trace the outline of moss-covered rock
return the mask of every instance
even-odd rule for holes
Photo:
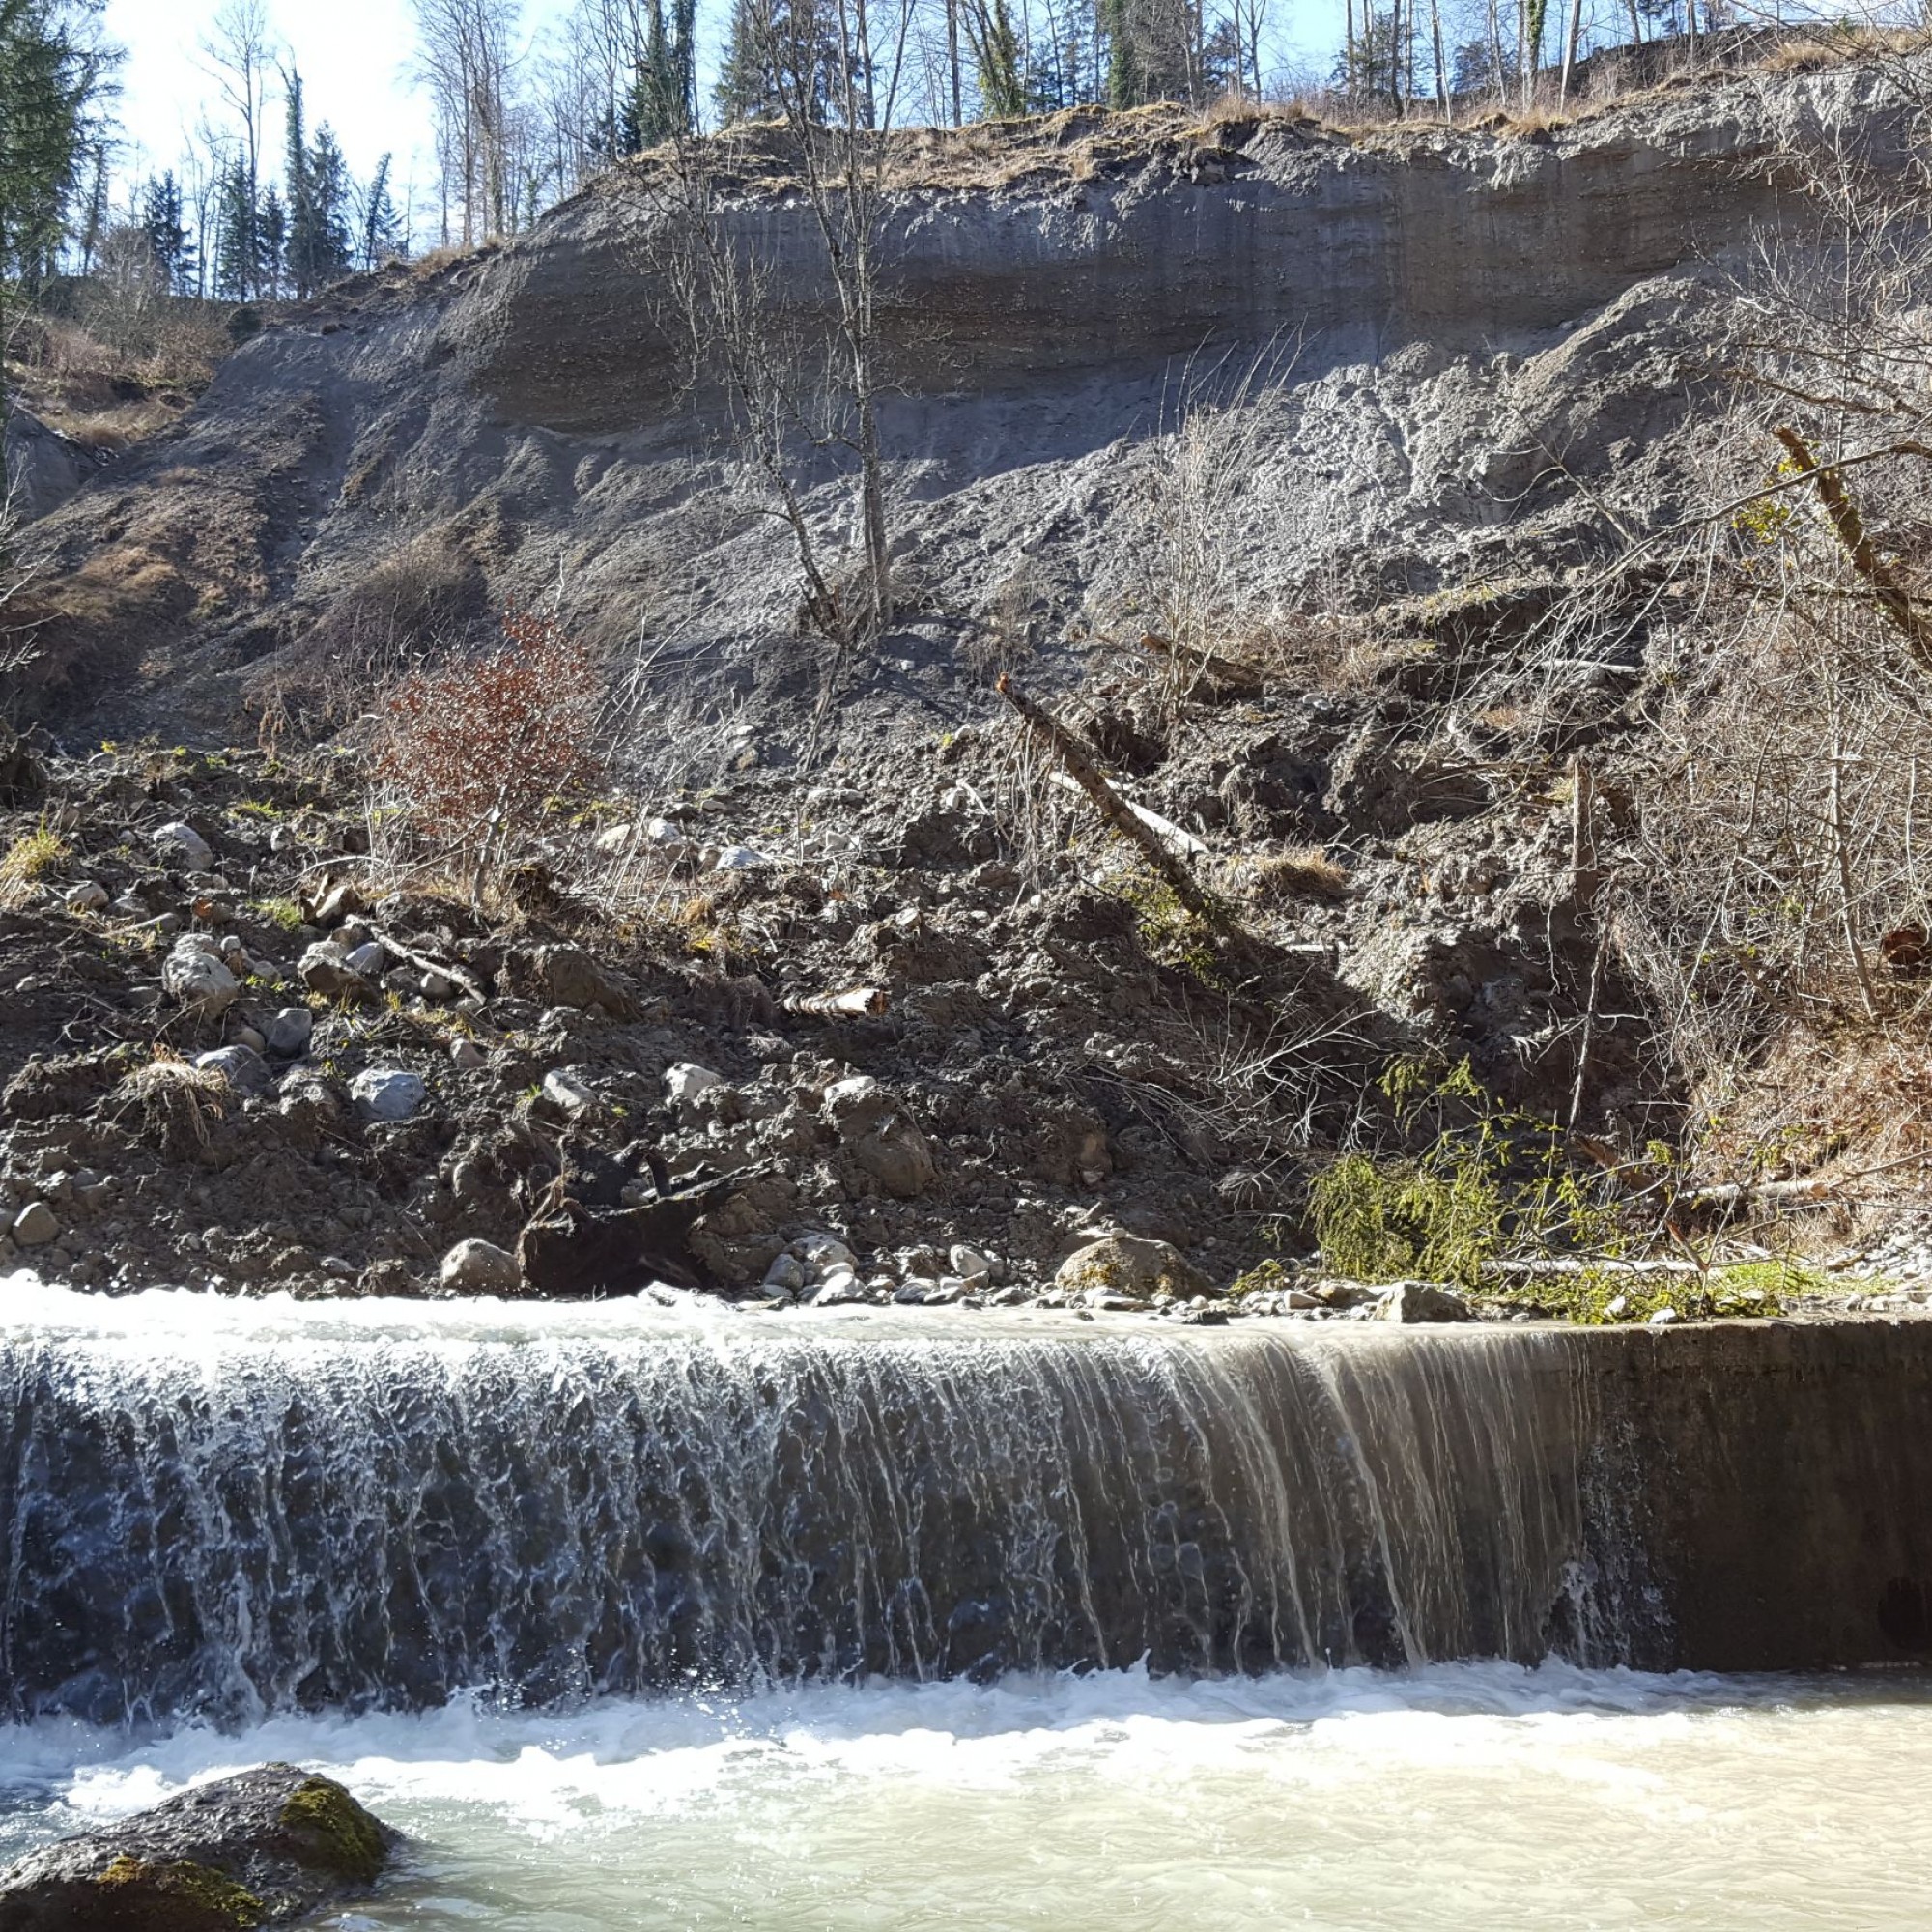
[[[273,1764],[194,1788],[131,1819],[43,1848],[0,1875],[0,1932],[251,1932],[291,1921],[332,1900],[366,1889],[383,1872],[399,1839],[340,1785],[289,1765]]]

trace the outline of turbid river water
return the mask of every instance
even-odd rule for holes
[[[826,1687],[753,1697],[609,1700],[573,1715],[497,1714],[465,1705],[414,1716],[274,1720],[238,1739],[192,1729],[137,1748],[114,1736],[46,1722],[0,1736],[10,1789],[6,1850],[152,1802],[189,1778],[279,1754],[331,1771],[416,1838],[402,1877],[378,1900],[323,1921],[340,1928],[489,1927],[497,1932],[633,1932],[633,1928],[854,1932],[1053,1927],[1053,1932],[1244,1932],[1291,1926],[1582,1932],[1582,1928],[1923,1928],[1932,1915],[1932,1688],[1918,1681],[1724,1679],[1478,1664],[1184,1683],[1123,1672],[972,1685]]]

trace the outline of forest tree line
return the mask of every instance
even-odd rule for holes
[[[854,111],[866,126],[952,125],[1094,104],[1121,106],[1316,91],[1393,108],[1514,88],[1543,66],[1553,42],[1640,40],[1719,22],[1723,0],[1596,0],[1550,9],[1548,0],[1348,0],[1342,47],[1313,72],[1283,60],[1289,0],[730,0],[712,47],[701,43],[696,0],[572,0],[533,32],[521,0],[410,0],[418,43],[412,78],[430,104],[435,152],[421,165],[385,155],[358,177],[276,34],[264,0],[223,0],[197,47],[208,89],[192,133],[172,164],[129,172],[114,116],[117,54],[101,33],[99,0],[0,0],[0,276],[30,289],[60,273],[99,274],[175,295],[240,302],[305,297],[345,273],[437,245],[469,245],[528,227],[543,211],[620,157],[708,128],[776,117],[796,88],[829,123]]]

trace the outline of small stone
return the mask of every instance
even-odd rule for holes
[[[109,895],[103,886],[91,880],[70,887],[62,895],[62,901],[69,911],[76,913],[96,912],[106,908],[109,903]]]
[[[173,821],[158,827],[150,837],[150,842],[162,863],[172,869],[192,873],[210,872],[213,863],[213,853],[204,838],[185,822]]]
[[[258,1095],[268,1093],[274,1083],[274,1076],[260,1053],[250,1046],[240,1043],[198,1055],[193,1063],[197,1069],[219,1072],[234,1091],[244,1095]]]
[[[570,1115],[577,1116],[595,1111],[599,1103],[595,1092],[580,1074],[571,1069],[554,1069],[545,1075],[542,1085],[543,1097]]]
[[[373,939],[355,946],[346,953],[346,962],[351,969],[366,979],[377,979],[384,972],[388,955],[384,948]]]
[[[822,1232],[813,1232],[801,1236],[793,1245],[793,1251],[807,1265],[809,1279],[821,1279],[835,1267],[856,1267],[856,1258],[849,1246],[835,1236]]]
[[[1057,1271],[1056,1280],[1061,1289],[1074,1293],[1098,1291],[1146,1301],[1158,1293],[1185,1298],[1212,1293],[1211,1284],[1168,1242],[1120,1234],[1101,1236],[1071,1254]]]
[[[519,976],[550,1006],[585,1010],[597,1009],[607,1015],[624,1015],[636,1005],[626,987],[586,950],[574,946],[551,945],[540,947],[518,960]]]
[[[907,1278],[893,1294],[894,1302],[902,1305],[924,1305],[930,1297],[939,1293],[940,1284],[936,1278],[913,1276]]]
[[[714,871],[733,871],[753,869],[768,866],[773,862],[764,853],[747,845],[736,844],[718,848],[707,868]]]
[[[823,1118],[846,1141],[856,1140],[871,1131],[894,1110],[895,1101],[874,1078],[867,1076],[852,1076],[836,1082],[826,1090],[822,1106]]]
[[[820,1307],[841,1305],[870,1300],[869,1293],[860,1281],[855,1270],[849,1266],[840,1265],[827,1271],[819,1287],[810,1298],[811,1305]]]
[[[1660,1326],[1672,1324],[1682,1320],[1679,1311],[1674,1307],[1667,1305],[1657,1308],[1647,1319],[1646,1325]]]
[[[332,885],[314,908],[312,923],[321,929],[329,929],[362,910],[364,902],[361,893],[353,882],[345,880]]]
[[[178,944],[162,966],[162,983],[165,991],[183,1005],[208,1017],[219,1016],[239,996],[239,983],[228,968],[217,956],[202,950],[200,946],[186,941]]]
[[[1464,1298],[1440,1285],[1420,1281],[1406,1281],[1394,1284],[1383,1293],[1377,1307],[1377,1318],[1382,1321],[1407,1324],[1466,1321],[1472,1319],[1473,1312]]]
[[[678,1063],[669,1067],[664,1077],[666,1091],[668,1097],[681,1111],[689,1110],[704,1094],[726,1084],[723,1076],[696,1063]]]
[[[310,946],[302,954],[298,967],[298,978],[309,990],[325,998],[369,1000],[375,998],[375,990],[365,976],[350,964],[348,952],[335,942],[324,941]]]
[[[407,1120],[423,1104],[427,1092],[423,1077],[412,1070],[393,1067],[368,1068],[355,1076],[350,1086],[351,1095],[371,1119],[391,1122]]]
[[[312,1037],[314,1022],[312,1011],[304,1007],[289,1007],[278,1010],[269,1019],[266,1029],[266,1046],[268,1051],[286,1058],[298,1057],[307,1051]]]
[[[769,1288],[795,1293],[806,1285],[806,1273],[803,1264],[789,1253],[781,1253],[771,1264],[764,1276],[764,1285]]]
[[[459,1037],[450,1042],[450,1058],[453,1065],[460,1069],[468,1071],[481,1068],[487,1065],[487,1054],[476,1040],[467,1037]]]
[[[440,1269],[440,1281],[444,1289],[465,1294],[516,1294],[522,1288],[522,1274],[515,1255],[488,1241],[474,1238],[459,1242],[444,1255]]]
[[[51,1208],[43,1202],[37,1201],[27,1206],[13,1221],[10,1232],[14,1242],[24,1248],[42,1246],[53,1241],[60,1233],[59,1223]]]

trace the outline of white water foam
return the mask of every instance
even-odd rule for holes
[[[1932,1689],[1915,1681],[1730,1679],[1469,1663],[1398,1674],[1352,1670],[1191,1683],[1126,1672],[1008,1680],[994,1686],[884,1684],[743,1697],[607,1700],[571,1715],[503,1712],[471,1700],[421,1715],[274,1719],[238,1738],[191,1727],[143,1743],[62,1723],[0,1732],[0,1770],[14,1792],[9,1849],[145,1805],[193,1781],[276,1756],[330,1772],[416,1838],[402,1877],[339,1926],[484,1925],[515,1932],[616,1932],[619,1927],[1056,1927],[1059,1932],[1208,1926],[1249,1932],[1285,1923],[1338,1927],[1922,1926],[1932,1802]]]

